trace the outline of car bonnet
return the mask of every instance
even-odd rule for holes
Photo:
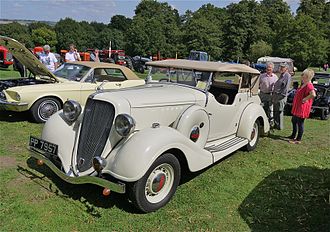
[[[48,78],[53,82],[60,82],[60,80],[41,63],[33,53],[20,43],[14,39],[8,37],[2,36],[0,36],[0,45],[5,46],[13,55],[16,59],[28,69],[35,75],[46,77],[50,77]]]

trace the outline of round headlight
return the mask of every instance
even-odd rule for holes
[[[20,95],[17,93],[15,95],[15,99],[18,101],[22,100],[21,99]]]
[[[72,123],[72,122],[76,121],[80,114],[82,109],[79,103],[75,101],[71,100],[69,100],[65,102],[63,106],[63,114],[65,118],[67,121]]]
[[[133,118],[130,115],[126,114],[120,114],[116,117],[115,122],[115,128],[117,132],[120,136],[126,137],[134,130],[135,126],[135,122]]]

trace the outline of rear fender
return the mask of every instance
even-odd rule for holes
[[[110,154],[107,158],[107,165],[102,172],[109,174],[120,180],[130,182],[137,181],[144,175],[155,160],[165,152],[171,149],[179,149],[184,155],[187,161],[190,171],[196,171],[204,168],[213,163],[213,157],[211,153],[201,148],[189,139],[173,128],[161,126],[157,128],[147,128],[137,132],[128,139],[117,146]]]
[[[250,142],[251,133],[255,121],[258,120],[262,126],[263,130],[262,132],[265,134],[268,133],[270,128],[268,119],[263,108],[260,105],[253,103],[247,106],[244,111],[242,115],[239,123],[239,127],[237,132],[237,136],[245,138],[249,140]]]

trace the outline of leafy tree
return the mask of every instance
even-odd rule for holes
[[[281,0],[262,0],[260,3],[261,12],[263,16],[266,23],[264,27],[266,34],[264,41],[272,45],[273,51],[273,55],[280,56],[284,56],[278,51],[282,45],[291,35],[294,31],[293,25],[292,25],[294,17],[292,16],[289,5],[285,1]]]
[[[46,27],[42,27],[37,29],[32,30],[32,40],[36,47],[37,46],[42,46],[46,44],[50,45],[51,47],[55,47],[57,43],[57,40],[55,31],[47,28]]]
[[[136,15],[134,17],[131,25],[126,34],[128,43],[126,45],[128,53],[133,55],[138,54],[145,55],[149,53],[155,54],[159,51],[164,57],[174,57],[176,52],[177,52],[180,41],[180,18],[177,10],[168,5],[168,3],[160,3],[156,1],[142,0],[135,10]]]
[[[245,59],[248,52],[252,43],[262,40],[267,37],[267,31],[263,30],[268,27],[267,26],[260,8],[259,4],[254,0],[243,0],[238,3],[234,3],[229,5],[226,10],[228,15],[224,28],[224,36],[225,58],[232,60],[241,59]]]
[[[225,14],[224,9],[217,8],[211,4],[206,4],[199,9],[190,16],[186,21],[183,26],[183,42],[186,46],[186,57],[190,50],[200,50],[208,52],[211,57],[217,60],[221,59],[223,51],[222,47],[223,45],[223,22],[225,18]]]
[[[91,47],[94,47],[94,43],[96,35],[97,34],[93,27],[88,22],[84,21],[80,22],[76,22],[75,20],[68,18],[64,18],[66,19],[61,19],[55,26],[55,31],[57,35],[58,43],[57,48],[58,50],[63,49],[67,49],[69,48],[69,44],[74,43],[76,46],[78,50],[84,50]]]
[[[94,29],[96,33],[98,33],[102,31],[107,28],[107,25],[103,23],[99,23],[94,21],[89,24],[94,28]]]
[[[327,56],[327,52],[329,49],[329,40],[320,37],[318,33],[319,31],[313,19],[306,15],[300,15],[295,18],[293,25],[295,29],[295,33],[292,33],[288,39],[284,41],[283,45],[279,49],[279,51],[282,55],[293,58],[295,60],[295,64],[299,69],[303,69],[309,66],[314,65],[320,65],[326,60]]]
[[[51,30],[54,28],[48,24],[41,22],[32,22],[32,23],[28,25],[28,28],[31,34],[33,30],[41,28],[46,28]]]
[[[111,18],[110,26],[115,29],[125,32],[128,29],[132,22],[132,19],[126,17],[122,15],[116,15]]]
[[[17,40],[18,41],[22,43],[27,47],[29,48],[33,47],[33,43],[31,39],[31,37],[29,33],[28,27],[20,24],[16,22],[12,22],[14,23],[5,24],[1,24],[0,27],[0,34]]]
[[[111,48],[114,49],[123,49],[125,44],[123,32],[119,31],[120,30],[107,28],[105,29],[97,35],[94,48],[104,49],[108,49],[109,48],[110,40],[111,42]]]
[[[261,40],[254,43],[250,46],[250,49],[248,57],[250,61],[255,62],[257,61],[257,59],[263,56],[270,56],[272,53],[272,46],[266,42],[262,40]]]

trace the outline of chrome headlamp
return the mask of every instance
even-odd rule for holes
[[[71,123],[72,123],[77,120],[77,119],[81,113],[82,109],[79,103],[75,101],[71,100],[69,100],[65,102],[63,106],[63,113],[65,120],[66,120]]]
[[[115,128],[118,134],[123,137],[127,137],[130,133],[132,133],[135,127],[135,122],[133,118],[130,115],[126,114],[120,114],[116,117],[115,122]]]

